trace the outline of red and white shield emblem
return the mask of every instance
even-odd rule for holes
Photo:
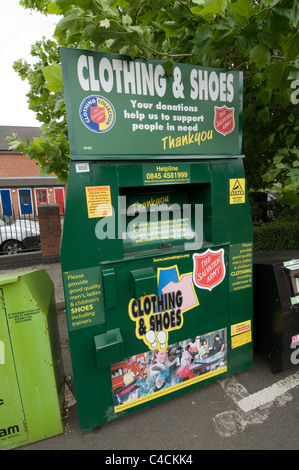
[[[234,108],[227,108],[226,106],[220,107],[215,106],[214,109],[214,127],[217,132],[223,135],[226,135],[230,133],[234,130],[235,125],[234,112]]]
[[[224,249],[214,251],[208,248],[204,253],[200,254],[193,254],[193,280],[195,285],[199,288],[211,290],[222,282],[225,276],[226,272],[224,258]]]
[[[104,107],[94,106],[96,107],[90,107],[90,117],[92,121],[99,124],[105,122],[106,118],[105,109]]]

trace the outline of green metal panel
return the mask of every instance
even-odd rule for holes
[[[88,162],[91,170],[87,173],[76,172],[75,162],[71,162],[67,204],[61,253],[71,352],[78,409],[82,431],[86,432],[98,425],[128,413],[148,407],[157,402],[250,367],[252,363],[252,231],[247,192],[245,186],[242,158],[229,160],[196,162],[190,160],[190,184],[148,185],[144,179],[143,162],[123,163]],[[211,345],[213,337],[219,332],[225,340],[226,359],[220,367],[197,375],[188,374],[166,389],[164,393],[154,394],[144,390],[142,396],[120,404],[124,397],[113,392],[126,389],[124,381],[118,389],[114,387],[116,368],[125,370],[146,356],[149,362],[154,350],[145,338],[146,325],[141,321],[145,314],[135,319],[130,316],[130,305],[135,300],[143,308],[144,295],[158,296],[158,280],[162,271],[174,269],[179,275],[175,282],[182,281],[189,273],[193,279],[195,267],[193,255],[206,253],[210,249],[212,254],[224,250],[225,275],[223,280],[211,290],[197,287],[192,279],[191,285],[197,302],[181,314],[163,315],[159,321],[152,311],[151,327],[160,328],[158,321],[164,322],[162,328],[166,332],[168,348],[185,345],[192,337],[207,338]],[[204,243],[200,249],[172,243],[164,249],[159,239],[144,242],[133,251],[126,252],[126,241],[116,234],[126,232],[129,217],[121,219],[118,196],[128,194],[131,203],[132,191],[136,195],[149,191],[151,196],[161,194],[166,198],[169,190],[182,194],[183,188],[194,203],[203,204],[203,225]],[[104,217],[88,217],[88,203],[85,188],[93,185],[108,186],[115,210],[115,238],[98,238],[100,226],[107,231],[114,218]],[[241,183],[241,202],[236,203],[230,190],[230,179]],[[80,236],[69,238],[79,226]],[[115,331],[119,332],[118,340],[109,336]],[[186,294],[187,298],[193,292],[189,290]],[[139,394],[142,387],[137,383]]]
[[[62,48],[61,53],[71,153],[71,158],[61,254],[67,317],[76,395],[81,429],[86,432],[101,424],[247,368],[252,364],[252,227],[241,152],[242,98],[242,73],[205,68],[184,64],[175,64],[173,76],[166,77],[162,61],[131,60],[124,56]]]
[[[11,448],[11,439],[13,439],[13,446],[26,442],[28,436],[25,424],[25,418],[20,391],[14,361],[4,304],[3,294],[3,290],[0,288],[0,308],[1,354],[0,361],[1,383],[1,395],[0,399],[1,405],[1,418],[0,445],[2,449]]]
[[[75,160],[104,159],[132,160],[142,158],[146,160],[150,158],[170,160],[183,157],[198,159],[200,155],[216,158],[224,154],[228,156],[239,155],[241,151],[242,72],[208,68],[179,63],[175,65],[173,76],[167,76],[164,69],[165,61],[154,60],[150,62],[140,58],[133,61],[126,56],[73,49],[61,48],[62,67],[70,138],[71,158]],[[131,74],[126,73],[127,69],[131,69]]]
[[[44,269],[12,276],[0,276],[0,283],[2,300],[1,317],[1,340],[4,344],[4,356],[0,366],[1,383],[7,384],[1,397],[3,401],[0,411],[1,416],[0,447],[4,449],[8,449],[46,438],[63,432],[63,426],[61,413],[63,402],[63,367],[60,349],[56,311],[53,295],[54,291],[52,282]]]

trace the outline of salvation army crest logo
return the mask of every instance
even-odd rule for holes
[[[235,126],[234,112],[234,108],[227,108],[226,106],[220,107],[215,106],[214,109],[214,127],[217,132],[225,136],[233,131]]]
[[[193,254],[193,279],[194,283],[197,287],[202,289],[206,289],[210,291],[222,282],[225,276],[226,272],[224,258],[224,249],[214,251],[208,248],[204,253],[200,254]]]
[[[89,96],[83,100],[80,106],[79,112],[82,123],[90,130],[97,133],[103,133],[109,131],[113,126],[115,124],[116,116],[115,110],[111,102],[105,98],[97,95]]]

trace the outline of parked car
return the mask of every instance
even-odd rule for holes
[[[18,219],[14,217],[5,217],[0,214],[0,254],[15,254],[27,250],[25,251],[35,250],[40,248],[40,229],[37,221],[28,219]]]

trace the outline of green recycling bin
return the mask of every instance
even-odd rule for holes
[[[252,366],[252,226],[241,151],[241,131],[242,75],[238,72],[204,68],[176,63],[172,76],[166,76],[163,61],[132,60],[125,56],[62,48],[61,54],[71,153],[71,157],[61,253],[66,309],[76,397],[81,429],[85,433],[102,424],[240,371]]]
[[[58,330],[56,306],[53,296],[54,292],[53,283],[44,269],[34,271],[3,275],[0,276],[0,424],[0,449],[7,450],[60,434],[64,431],[62,415],[64,395],[64,382],[63,367]]]

